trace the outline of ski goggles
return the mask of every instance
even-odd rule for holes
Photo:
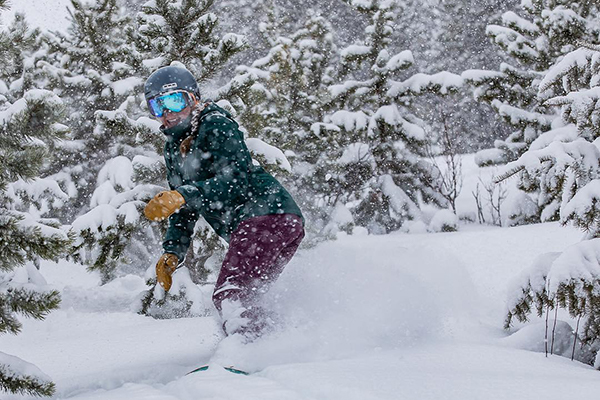
[[[163,116],[165,110],[172,112],[180,112],[187,107],[196,104],[196,97],[191,93],[184,91],[176,91],[156,96],[148,100],[148,107],[152,115],[159,118]]]

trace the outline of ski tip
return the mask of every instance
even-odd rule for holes
[[[204,365],[191,371],[186,374],[187,375],[198,372],[203,371],[204,371],[208,370],[209,366],[210,365]]]
[[[228,366],[230,367],[222,367],[226,370],[233,373],[243,375],[249,375],[249,373],[245,371],[237,369],[232,366]]]

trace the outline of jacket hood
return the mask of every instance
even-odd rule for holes
[[[208,102],[204,108],[201,113],[201,117],[208,113],[212,112],[217,111],[224,115],[228,118],[234,121],[233,117],[231,113],[225,109],[217,105],[216,103],[212,102]]]

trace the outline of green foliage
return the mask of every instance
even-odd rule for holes
[[[498,71],[482,74],[470,75],[466,78],[476,87],[475,96],[481,101],[491,105],[502,119],[515,130],[508,138],[496,141],[495,146],[498,151],[481,153],[479,157],[479,165],[486,165],[504,163],[515,160],[527,150],[533,141],[545,132],[550,131],[552,121],[556,119],[551,105],[540,101],[538,94],[539,85],[546,71],[561,57],[574,49],[574,45],[579,41],[598,43],[599,24],[595,21],[599,6],[594,2],[586,2],[543,0],[521,2],[521,9],[519,13],[507,12],[503,14],[501,25],[488,24],[487,33],[493,43],[499,47],[505,60]]]
[[[575,197],[577,193],[600,176],[600,168],[598,161],[600,154],[595,145],[584,140],[580,139],[569,143],[554,141],[544,148],[537,150],[529,150],[515,162],[511,163],[495,178],[496,182],[500,182],[520,173],[521,175],[520,189],[529,192],[539,192],[539,200],[537,204],[540,208],[540,217],[542,221],[551,221],[558,220],[560,215],[563,223],[580,220],[581,213],[565,212],[565,205]],[[575,224],[588,231],[592,225],[582,221]],[[597,234],[596,230],[590,230],[593,237]]]
[[[20,314],[26,317],[42,320],[54,309],[58,308],[61,300],[59,292],[55,291],[40,293],[20,288],[18,289],[10,288],[0,296],[0,307],[3,311],[0,316],[0,334],[7,333],[16,334],[20,333],[22,326],[20,322],[15,318],[14,314]]]
[[[597,122],[600,115],[598,109],[600,105],[600,97],[595,93],[600,75],[600,46],[587,43],[582,47],[564,56],[551,70],[540,84],[539,96],[549,106],[560,107],[562,120],[566,123],[575,125],[580,136],[591,142],[600,136],[600,129]]]
[[[26,214],[0,208],[0,227],[2,230],[0,236],[0,270],[8,271],[13,270],[15,266],[22,265],[28,261],[32,261],[40,257],[44,259],[56,259],[70,242],[63,232],[51,225],[46,220],[44,224],[35,221],[31,221],[31,216],[25,221]],[[51,228],[52,233],[48,232]]]
[[[115,222],[107,226],[98,226],[96,231],[89,228],[77,231],[78,240],[72,250],[72,254],[73,260],[87,265],[89,271],[96,271],[100,273],[103,284],[115,278],[115,271],[120,264],[126,264],[131,261],[127,259],[127,254],[125,250],[131,243],[133,236],[144,228],[140,223],[140,220],[135,220],[133,224],[126,222],[126,215],[122,214],[117,214]],[[143,204],[139,204],[138,209],[139,214],[143,211]],[[96,210],[98,212],[108,212],[104,207]]]
[[[78,139],[86,137],[89,133],[93,124],[95,110],[114,110],[125,100],[129,93],[118,89],[117,82],[121,81],[141,87],[141,78],[131,78],[143,72],[139,56],[129,44],[126,29],[132,22],[115,0],[99,0],[95,3],[72,0],[71,23],[67,34],[61,33],[47,34],[47,41],[50,47],[49,55],[51,62],[41,62],[45,73],[51,84],[68,103],[71,110],[70,124],[74,131],[73,138]]]
[[[0,79],[7,83],[11,88],[15,88],[8,93],[9,98],[14,101],[22,96],[24,92],[35,87],[34,78],[37,74],[35,66],[35,62],[39,56],[37,52],[42,48],[41,37],[41,33],[39,29],[30,29],[23,14],[17,13],[14,19],[7,28],[0,33],[0,62],[3,66],[0,71]],[[19,46],[13,45],[19,42]]]
[[[318,223],[330,220],[331,204],[325,197],[331,195],[323,170],[315,165],[326,162],[328,149],[336,146],[334,136],[316,133],[312,129],[313,124],[320,122],[330,108],[330,95],[328,89],[333,80],[331,76],[335,67],[336,50],[333,40],[333,29],[325,18],[316,15],[311,17],[297,30],[288,36],[284,36],[279,19],[274,18],[275,9],[266,7],[263,14],[265,18],[261,26],[264,38],[272,47],[266,56],[256,61],[250,66],[238,67],[238,73],[256,75],[257,81],[243,101],[247,106],[238,118],[251,137],[257,137],[283,151],[295,168],[290,172],[280,165],[270,164],[261,155],[253,154],[256,159],[287,186],[301,206],[308,221],[309,237],[322,235],[323,226]]]
[[[548,315],[558,307],[567,311],[572,318],[585,320],[579,337],[583,344],[590,345],[600,340],[600,290],[600,280],[597,276],[593,279],[574,278],[562,280],[555,291],[549,292],[547,288],[548,276],[543,277],[545,283],[543,287],[536,284],[534,288],[530,282],[522,288],[522,292],[508,311],[505,320],[505,329],[510,329],[515,319],[520,322],[528,322],[530,314],[534,312],[540,317]]]
[[[67,132],[64,125],[59,124],[64,112],[62,101],[53,93],[33,88],[35,75],[30,69],[34,58],[31,54],[40,50],[39,32],[29,30],[23,17],[18,15],[8,30],[0,34],[0,86],[4,88],[0,101],[1,120],[0,125],[0,285],[3,289],[0,293],[0,334],[7,333],[18,334],[22,328],[17,315],[43,320],[51,310],[58,308],[60,297],[57,291],[41,292],[33,290],[31,286],[23,287],[12,282],[13,271],[29,262],[37,262],[40,258],[56,260],[62,255],[70,244],[71,238],[61,230],[55,221],[41,219],[27,212],[19,211],[19,206],[30,200],[19,198],[19,191],[15,187],[15,180],[26,193],[28,188],[40,182],[35,181],[48,163],[58,140]],[[9,363],[0,363],[0,390],[16,393],[50,396],[54,391],[54,384],[43,378],[26,375],[12,367],[9,356],[5,356]],[[10,185],[14,190],[8,191]]]
[[[141,301],[141,307],[138,313],[142,315],[148,316],[159,319],[187,318],[192,316],[190,313],[193,303],[187,298],[185,289],[182,289],[178,294],[173,294],[169,292],[165,294],[163,298],[159,299],[155,297],[155,291],[152,289],[146,291]],[[156,279],[152,279],[147,282],[148,285],[154,288],[156,285]]]
[[[174,61],[182,62],[201,82],[218,72],[231,57],[246,48],[245,38],[230,33],[220,38],[216,33],[218,22],[217,16],[209,11],[213,5],[214,0],[186,0],[182,1],[168,0],[155,0],[145,4],[138,18],[139,31],[141,35],[137,46],[143,46],[146,52],[150,53],[159,58],[158,66],[170,65]]]
[[[365,2],[347,0],[356,12],[363,15],[369,24],[364,35],[353,45],[339,50],[334,43],[334,30],[326,19],[316,15],[309,18],[302,27],[288,36],[276,30],[281,28],[266,11],[260,28],[272,47],[267,56],[259,59],[250,67],[238,67],[238,72],[255,74],[259,79],[245,100],[249,107],[241,113],[240,120],[251,136],[256,136],[283,150],[293,166],[291,174],[281,176],[298,199],[309,221],[308,225],[318,235],[329,235],[333,227],[329,224],[338,206],[352,203],[356,221],[375,232],[387,232],[398,229],[406,219],[415,218],[420,213],[416,204],[423,201],[441,205],[444,201],[436,192],[433,183],[436,173],[424,159],[426,142],[424,122],[414,115],[413,100],[423,94],[441,95],[455,92],[462,83],[460,77],[447,73],[436,75],[412,75],[408,73],[414,62],[411,51],[397,52],[393,38],[399,16],[394,2],[369,1]],[[348,215],[342,224],[348,228]]]
[[[397,11],[393,2],[382,2],[378,1],[358,2],[347,0],[362,14],[368,18],[370,25],[366,28],[364,39],[340,52],[340,64],[336,78],[339,84],[330,86],[332,110],[349,110],[335,112],[327,116],[324,122],[331,123],[336,127],[321,125],[319,133],[333,136],[337,146],[329,152],[325,164],[338,164],[334,167],[328,166],[325,176],[333,189],[333,193],[345,193],[341,200],[345,202],[354,201],[358,203],[353,210],[356,222],[367,227],[372,231],[381,233],[396,230],[408,219],[416,218],[419,214],[416,204],[422,201],[441,205],[443,201],[433,187],[435,172],[430,164],[423,161],[426,145],[424,122],[414,115],[413,102],[416,95],[429,92],[442,93],[452,91],[454,87],[445,79],[443,85],[431,76],[422,75],[417,84],[412,84],[412,75],[405,76],[414,62],[411,51],[395,52],[392,41]]]
[[[331,28],[323,17],[316,17],[307,21],[304,27],[293,34],[290,38],[280,37],[274,41],[274,46],[266,57],[254,63],[253,67],[240,67],[237,71],[255,73],[259,76],[260,86],[256,86],[246,101],[250,106],[241,116],[242,124],[254,135],[283,150],[292,149],[297,152],[305,153],[300,146],[307,145],[314,148],[315,144],[310,130],[312,123],[320,121],[324,115],[328,94],[325,86],[332,81],[330,77],[333,52],[333,46]]]
[[[69,110],[67,121],[71,131],[68,137],[69,141],[57,149],[58,155],[62,162],[49,166],[47,173],[60,176],[62,188],[72,188],[69,192],[71,198],[57,214],[65,224],[72,222],[74,216],[79,215],[89,207],[88,203],[95,189],[94,185],[99,171],[107,160],[123,152],[123,144],[132,144],[131,138],[135,133],[119,131],[109,132],[100,126],[104,122],[96,111],[113,111],[120,108],[131,109],[134,102],[138,116],[142,93],[143,76],[147,75],[141,56],[131,45],[128,30],[133,22],[116,0],[100,0],[93,2],[73,0],[70,15],[71,23],[67,32],[45,33],[45,41],[48,47],[47,57],[37,63],[43,74],[45,86],[61,96]]]
[[[52,382],[46,381],[34,376],[23,375],[12,369],[10,365],[4,364],[0,364],[0,389],[7,392],[33,396],[52,396],[55,392],[55,384]]]
[[[589,348],[592,352],[596,353],[600,347],[600,261],[597,250],[600,239],[590,239],[567,248],[563,253],[548,253],[540,256],[532,266],[522,274],[513,289],[514,295],[509,301],[505,322],[505,328],[509,329],[515,320],[521,322],[527,322],[531,314],[535,313],[539,317],[545,316],[547,322],[552,313],[555,319],[559,308],[568,312],[569,316],[577,321],[576,339]],[[579,332],[580,321],[583,328]],[[586,363],[594,360],[586,359]]]

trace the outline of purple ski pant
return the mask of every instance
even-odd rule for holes
[[[271,285],[279,277],[287,263],[292,259],[304,236],[303,224],[301,218],[293,214],[272,214],[250,218],[241,222],[231,236],[228,251],[219,274],[213,295],[213,301],[223,320],[223,326],[226,334],[240,333],[248,336],[257,335],[266,328],[268,315],[257,303]]]

